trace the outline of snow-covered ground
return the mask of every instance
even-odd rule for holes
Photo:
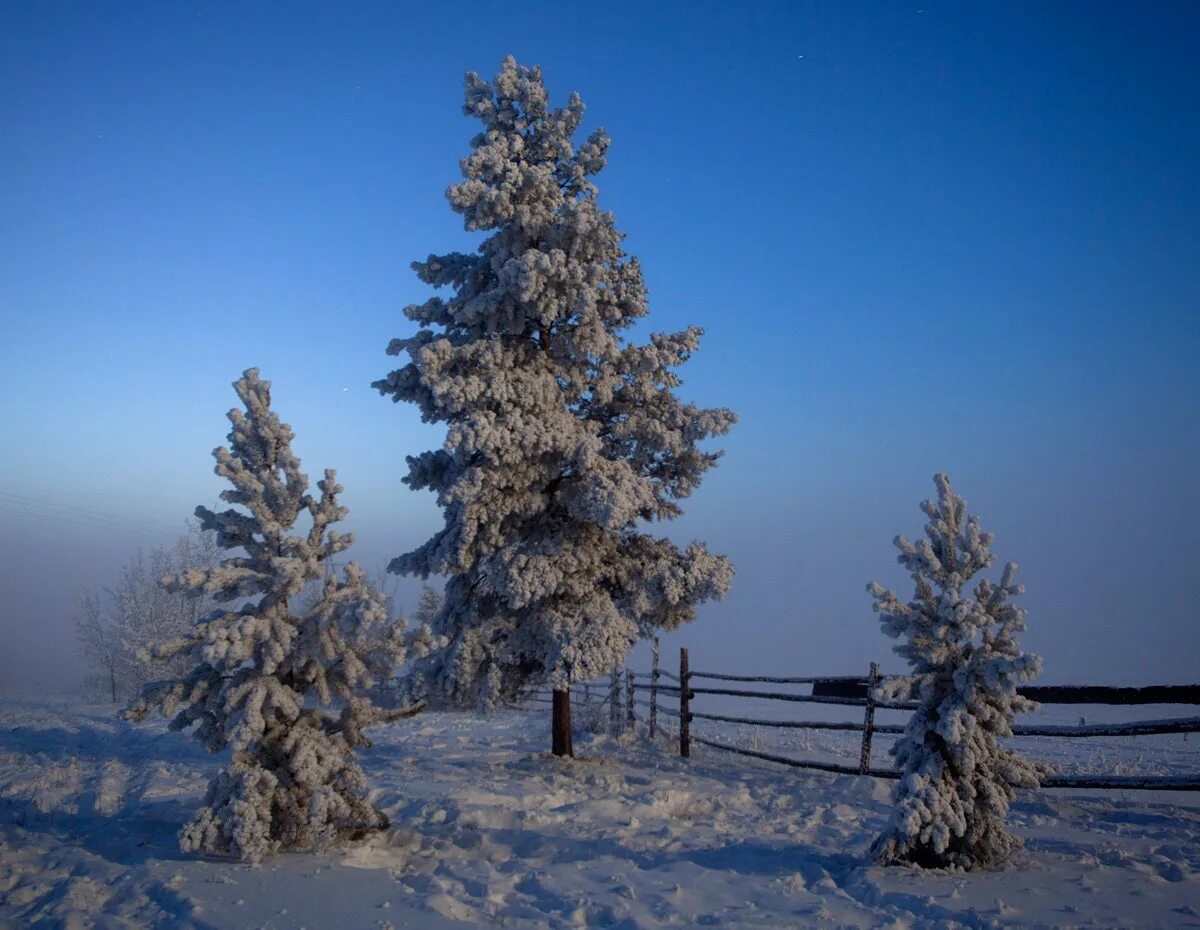
[[[967,875],[878,868],[865,863],[865,849],[886,818],[889,783],[790,770],[698,746],[690,763],[677,758],[668,744],[581,737],[576,761],[555,761],[543,751],[549,730],[543,706],[488,716],[431,713],[376,732],[377,743],[362,760],[394,829],[355,847],[331,853],[280,856],[257,867],[183,857],[174,835],[196,804],[215,762],[187,738],[156,724],[134,728],[115,720],[110,707],[42,699],[0,702],[0,927],[110,927],[439,928],[479,926],[548,927],[1200,927],[1200,798],[1189,794],[1058,792],[1021,796],[1011,818],[1028,845],[1022,862],[1004,871]],[[1179,736],[1113,741],[1100,750],[1090,740],[1056,741],[1056,751],[1077,770],[1146,764],[1151,771],[1200,771],[1200,741]],[[797,755],[807,749],[839,759],[857,753],[857,734],[720,728],[708,723],[704,732],[740,742],[782,740]]]

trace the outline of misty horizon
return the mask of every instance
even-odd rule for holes
[[[235,378],[258,366],[311,481],[336,467],[356,544],[346,555],[372,572],[431,537],[442,521],[432,494],[403,486],[404,457],[441,446],[445,433],[370,387],[393,367],[387,341],[416,331],[400,310],[431,295],[408,262],[479,243],[444,204],[476,126],[460,115],[462,72],[490,75],[506,53],[544,67],[555,104],[577,89],[588,103],[585,131],[603,125],[613,140],[598,202],[615,216],[650,285],[649,313],[634,335],[701,325],[702,347],[682,370],[684,400],[734,409],[741,421],[709,446],[726,452],[673,522],[651,526],[680,543],[698,537],[737,568],[729,594],[663,640],[664,651],[688,645],[694,666],[768,674],[854,674],[900,668],[865,592],[870,580],[908,591],[891,539],[920,534],[934,473],[946,471],[995,539],[997,560],[1019,562],[1030,616],[1022,644],[1045,659],[1042,683],[1152,684],[1192,682],[1197,639],[1190,587],[1200,548],[1193,526],[1200,517],[1200,187],[1195,183],[1200,127],[1185,118],[1200,89],[1188,46],[1196,15],[1179,6],[1149,14],[1109,5],[1084,18],[1064,8],[789,8],[688,18],[678,11],[636,9],[616,26],[583,9],[569,13],[580,41],[569,49],[535,29],[549,8],[534,5],[494,22],[470,21],[454,42],[426,40],[451,28],[451,13],[366,7],[335,22],[314,14],[283,29],[262,11],[105,10],[10,9],[0,69],[13,87],[0,193],[11,210],[0,240],[4,410],[0,683],[7,689],[78,687],[74,595],[110,586],[137,549],[173,542],[198,505],[215,506],[224,483],[212,473],[212,448],[225,443]],[[421,579],[401,579],[396,601],[411,613]],[[639,55],[643,35],[672,35],[672,42]]]

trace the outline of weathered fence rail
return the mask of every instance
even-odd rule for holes
[[[680,695],[680,755],[690,756],[689,741],[734,753],[794,767],[843,774],[864,774],[893,780],[901,776],[897,770],[871,768],[872,735],[876,733],[903,734],[904,726],[874,724],[875,709],[915,710],[914,702],[886,702],[873,699],[879,679],[877,663],[871,663],[868,678],[735,676],[715,673],[688,673],[687,650],[681,650],[679,686],[667,689]],[[855,767],[816,760],[802,760],[732,745],[692,734],[686,724],[695,718],[757,726],[862,731],[859,766]],[[782,721],[695,712],[690,709],[690,701],[700,694],[708,694],[803,703],[836,704],[865,707],[864,722]],[[1123,705],[1173,703],[1200,704],[1200,685],[1123,688],[1103,686],[1042,686],[1019,689],[1024,696],[1042,703]],[[1078,738],[1200,732],[1200,716],[1113,724],[1066,726],[1049,725],[1013,726],[1014,736],[1030,736]],[[1051,776],[1042,782],[1045,788],[1099,788],[1137,790],[1200,790],[1200,774],[1187,776]],[[693,687],[691,681],[697,677],[740,682],[812,684],[810,696],[740,689]],[[651,688],[666,688],[652,681]]]
[[[912,702],[902,702],[870,701],[865,697],[790,694],[781,692],[718,688],[692,687],[688,689],[691,695],[717,695],[741,697],[797,703],[807,703],[866,707],[870,703],[876,708],[903,710],[915,710],[918,704]],[[682,691],[680,686],[658,685],[657,690],[678,694]],[[650,691],[653,685],[639,684],[635,686],[640,690]]]
[[[1116,705],[1173,704],[1200,705],[1200,684],[1184,685],[1159,685],[1140,687],[1125,687],[1082,685],[1030,686],[1017,689],[1019,694],[1036,702],[1054,704],[1093,704]],[[868,679],[861,677],[822,677],[806,679],[790,679],[795,683],[812,683],[814,696],[865,699],[868,691]]]
[[[1043,781],[1042,788],[1077,788],[1182,791],[1200,790],[1200,777],[1194,776],[1051,776]],[[879,778],[894,780],[900,777],[898,770],[870,768],[864,772],[860,768],[818,761],[799,760],[784,756],[734,746],[693,735],[692,740],[711,747],[792,767],[818,770],[839,774],[864,774]]]
[[[819,682],[842,682],[865,685],[865,679],[856,676],[836,677],[784,677],[762,676],[747,676],[718,673],[696,672],[690,672],[692,679],[701,678],[730,681],[771,683],[788,684],[815,684]],[[865,696],[863,695],[845,695],[848,696]]]
[[[634,726],[637,706],[649,707],[649,734],[655,737],[660,713],[679,722],[679,755],[689,759],[692,743],[792,767],[842,774],[862,774],[894,780],[901,774],[896,770],[871,767],[873,734],[900,735],[906,730],[903,725],[874,723],[876,709],[910,711],[918,707],[915,702],[878,701],[873,697],[880,678],[877,664],[872,662],[868,677],[842,676],[756,676],[690,671],[687,649],[681,649],[678,676],[659,667],[659,651],[655,640],[650,673],[614,670],[607,682],[597,681],[572,686],[573,695],[581,685],[586,696],[594,684],[607,691],[612,731]],[[692,721],[708,721],[772,728],[854,731],[863,733],[858,766],[794,758],[735,745],[691,733]],[[1084,686],[1041,686],[1018,689],[1021,694],[1040,703],[1129,705],[1152,704],[1200,704],[1200,685],[1132,687]],[[799,703],[864,707],[863,721],[775,720],[693,710],[692,701],[704,695]],[[1200,715],[1112,724],[1048,725],[1014,725],[1013,736],[1063,738],[1200,733]],[[1092,788],[1181,791],[1200,790],[1200,774],[1184,776],[1061,775],[1048,777],[1042,784],[1047,788]],[[747,683],[811,685],[811,695],[757,689],[695,686],[694,679]],[[678,711],[662,704],[664,695],[678,699]],[[550,704],[550,698],[535,694],[530,700]],[[648,691],[649,701],[636,697]],[[677,684],[660,683],[664,678]]]

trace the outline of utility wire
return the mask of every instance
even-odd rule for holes
[[[165,527],[155,528],[127,523],[117,519],[98,520],[78,515],[48,511],[40,511],[16,508],[0,499],[0,512],[33,519],[37,521],[50,520],[98,530],[105,530],[131,534],[141,537],[160,537],[169,532],[180,533],[183,529],[182,525],[170,532]]]
[[[178,529],[178,525],[171,525],[157,519],[125,514],[115,514],[47,500],[23,496],[0,490],[0,501],[34,509],[41,508],[48,508],[95,519],[112,520],[143,525],[150,528],[163,529]]]

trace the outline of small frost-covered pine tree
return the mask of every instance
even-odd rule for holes
[[[397,573],[448,576],[437,631],[450,644],[416,670],[418,685],[455,703],[487,706],[549,683],[555,694],[554,752],[570,755],[568,683],[609,673],[641,636],[692,620],[697,603],[722,596],[732,577],[731,564],[696,541],[683,549],[638,528],[673,516],[720,454],[699,449],[700,442],[726,432],[737,418],[727,409],[703,409],[676,398],[677,369],[698,349],[701,329],[652,335],[648,344],[630,344],[621,333],[649,311],[640,265],[625,254],[613,216],[600,208],[592,178],[604,167],[609,140],[601,129],[575,143],[585,106],[574,93],[564,108],[551,109],[540,71],[507,58],[492,83],[467,74],[464,112],[483,124],[461,166],[465,180],[450,187],[446,196],[469,230],[490,232],[474,253],[433,256],[412,265],[423,283],[453,291],[404,310],[422,328],[412,337],[391,341],[389,355],[407,354],[409,362],[374,384],[383,394],[419,405],[424,421],[449,424],[444,448],[410,458],[406,484],[436,491],[446,524],[428,543],[390,563]]]
[[[916,587],[914,599],[906,603],[877,583],[869,585],[885,634],[904,641],[893,650],[908,661],[913,674],[888,680],[877,693],[884,700],[917,700],[918,706],[892,752],[902,773],[894,792],[894,811],[887,828],[871,849],[875,859],[884,864],[902,862],[925,867],[982,868],[1002,864],[1023,844],[1004,824],[1015,787],[1037,787],[1046,770],[1001,745],[1002,738],[1011,737],[1014,714],[1036,710],[1039,706],[1017,694],[1017,686],[1041,673],[1041,658],[1021,651],[1016,636],[1025,629],[1025,611],[1010,600],[1024,591],[1015,581],[1016,563],[1006,564],[999,585],[981,579],[972,592],[963,592],[971,578],[996,560],[990,549],[994,536],[981,530],[978,517],[967,514],[966,502],[955,493],[946,474],[934,476],[939,498],[920,505],[929,519],[925,538],[915,543],[897,536],[898,560],[912,575]]]
[[[378,674],[386,674],[404,654],[403,630],[394,625],[391,636],[368,647],[376,630],[389,624],[385,601],[353,561],[340,577],[329,569],[331,557],[347,549],[353,538],[329,528],[347,514],[336,498],[341,489],[328,469],[315,497],[291,447],[293,433],[270,408],[269,384],[252,368],[234,385],[247,410],[230,410],[230,447],[215,449],[216,472],[234,486],[220,496],[234,507],[218,513],[199,506],[196,511],[204,530],[215,530],[220,547],[233,552],[216,565],[191,568],[168,581],[172,589],[211,596],[222,607],[199,621],[190,634],[154,650],[161,661],[185,656],[189,670],[179,678],[154,684],[126,712],[136,722],[155,709],[172,718],[171,729],[192,727],[210,751],[232,750],[231,764],[211,781],[204,805],[180,834],[181,849],[256,861],[280,849],[318,848],[386,826],[387,818],[368,803],[366,780],[352,749],[369,744],[362,729],[383,717],[361,694]],[[311,581],[324,579],[320,594],[298,611],[299,595]],[[322,707],[339,700],[342,711],[336,716],[307,700],[311,697]],[[301,517],[310,523],[306,533],[294,531]]]
[[[422,586],[416,610],[413,616],[413,622],[418,628],[427,626],[431,629],[436,622],[438,614],[442,606],[443,600],[440,594],[430,585],[426,584]]]

